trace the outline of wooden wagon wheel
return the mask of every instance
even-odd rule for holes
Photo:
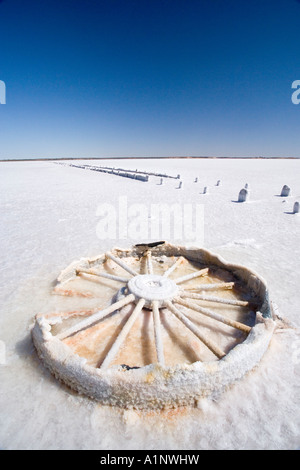
[[[132,259],[132,252],[127,256],[121,251],[111,251],[102,256],[101,261],[93,262],[88,261],[75,263],[68,272],[66,281],[60,283],[57,290],[62,293],[65,285],[80,279],[101,285],[101,279],[112,281],[117,288],[108,305],[103,308],[84,312],[84,317],[73,315],[71,326],[68,322],[70,316],[68,312],[57,314],[54,323],[51,315],[38,317],[41,326],[44,321],[48,322],[48,337],[69,347],[76,342],[78,354],[78,345],[83,337],[86,344],[89,342],[89,335],[97,326],[111,318],[122,317],[118,328],[118,332],[112,340],[107,342],[99,360],[93,366],[99,377],[111,377],[110,373],[118,372],[125,369],[138,376],[137,369],[145,369],[145,366],[156,366],[165,371],[171,369],[165,355],[163,316],[168,315],[176,319],[178,328],[171,332],[176,337],[179,331],[185,330],[213,354],[215,361],[224,360],[233,347],[225,351],[220,344],[211,338],[210,329],[215,330],[215,324],[225,325],[225,335],[229,335],[227,328],[241,332],[239,342],[243,343],[256,323],[253,319],[253,310],[258,310],[263,302],[248,289],[244,290],[247,295],[242,298],[237,293],[233,294],[237,280],[214,282],[210,276],[211,266],[201,263],[201,269],[190,268],[188,273],[181,275],[176,274],[188,260],[179,252],[177,256],[167,256],[166,267],[159,265],[159,272],[155,272],[162,255],[157,247],[144,246],[138,248],[139,254],[135,253],[135,265],[127,261]],[[124,364],[118,358],[137,320],[147,313],[151,315],[152,327],[152,340],[156,358],[150,363],[140,365],[135,362],[133,349],[130,365]],[[245,309],[249,316],[245,315],[246,322],[237,321],[227,313],[238,308]],[[33,335],[38,350],[44,358],[47,348],[41,347],[41,340],[37,335]],[[102,269],[109,263],[118,267],[118,273],[112,273],[112,269]],[[202,328],[198,318],[208,318],[209,322]],[[187,364],[176,364],[175,370],[191,365],[188,360]],[[74,382],[67,379],[66,382],[73,387]],[[221,294],[228,291],[232,292],[231,296]],[[219,311],[226,306],[226,314]],[[60,373],[56,372],[60,379],[64,380]],[[74,387],[81,391],[81,387]]]

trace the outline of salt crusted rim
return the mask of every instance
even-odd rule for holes
[[[198,361],[191,364],[182,364],[170,367],[152,364],[136,369],[127,370],[119,366],[113,366],[105,371],[88,365],[85,359],[72,352],[68,346],[51,334],[51,322],[42,316],[36,316],[32,334],[34,344],[41,359],[55,376],[73,389],[103,404],[126,408],[157,409],[187,405],[194,405],[202,398],[220,393],[243,376],[257,365],[268,348],[275,326],[275,316],[273,306],[269,299],[267,286],[263,279],[251,270],[243,266],[226,262],[222,257],[202,248],[176,246],[167,243],[151,248],[153,255],[183,256],[192,261],[203,262],[230,270],[236,278],[245,282],[247,286],[261,300],[261,305],[256,315],[256,323],[243,343],[237,345],[223,358],[217,361],[203,362]],[[101,255],[91,259],[82,258],[65,269],[58,278],[58,288],[74,276],[77,267],[83,263],[101,262],[106,255]],[[128,250],[116,248],[111,251],[121,256],[139,255],[146,249],[140,246],[136,246]]]

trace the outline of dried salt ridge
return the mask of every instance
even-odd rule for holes
[[[91,295],[103,292],[101,281],[110,282],[116,292],[108,306],[102,310],[43,315],[37,315],[32,332],[33,341],[41,359],[56,377],[75,390],[104,404],[127,408],[148,408],[157,409],[187,405],[195,405],[199,399],[222,392],[258,364],[268,347],[276,324],[275,317],[264,280],[245,267],[227,263],[221,258],[204,249],[181,247],[163,243],[156,246],[138,245],[128,250],[115,249],[111,252],[92,259],[82,259],[73,263],[59,276],[54,292],[69,295]],[[147,343],[148,351],[137,349],[143,340]],[[167,323],[172,326],[170,335],[165,334]],[[85,291],[81,283],[90,284],[92,289]],[[182,352],[184,343],[190,355]],[[144,329],[144,323],[151,324],[152,328]],[[141,328],[132,333],[139,321]],[[238,322],[239,315],[247,321]],[[234,311],[247,310],[237,315]],[[113,323],[118,317],[118,327]],[[109,331],[115,331],[111,337]]]

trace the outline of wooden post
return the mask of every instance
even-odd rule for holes
[[[281,196],[284,197],[288,197],[290,194],[290,187],[286,185],[284,185],[281,192]]]
[[[247,201],[248,197],[249,194],[247,189],[244,188],[240,190],[238,198],[238,202],[243,202]]]

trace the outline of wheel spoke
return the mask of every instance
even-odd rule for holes
[[[59,339],[63,339],[74,334],[81,330],[86,328],[95,323],[98,322],[107,315],[124,306],[134,301],[135,297],[133,294],[131,294],[116,302],[104,309],[99,311],[92,315],[88,318],[76,324],[64,331],[55,336]]]
[[[233,305],[238,306],[248,306],[250,302],[246,301],[242,301],[233,299],[226,299],[218,297],[212,296],[207,296],[182,290],[180,293],[180,297],[206,301],[225,304]]]
[[[219,359],[223,358],[226,354],[215,344],[210,340],[204,336],[200,330],[175,306],[169,301],[165,301],[165,305],[189,330],[193,332],[195,336],[203,342]]]
[[[107,254],[106,252],[106,257],[112,260],[121,267],[128,272],[134,276],[138,275],[138,273],[131,268],[125,263],[121,260],[122,259],[117,258],[109,252]]]
[[[234,282],[226,282],[224,283],[203,284],[200,284],[198,287],[189,289],[185,288],[185,290],[228,290],[233,288],[235,284]]]
[[[179,297],[175,299],[174,298],[174,302],[184,306],[216,320],[234,328],[238,329],[244,332],[248,333],[251,331],[251,327],[248,326],[236,321],[232,320],[229,319],[217,313],[211,311],[211,310],[201,307],[198,305],[192,302],[183,299]]]
[[[146,253],[146,255],[147,271],[148,274],[153,274],[153,270],[152,257],[151,250],[148,250]]]
[[[168,277],[179,265],[183,263],[184,259],[184,257],[180,256],[168,269],[164,272],[163,277]]]
[[[125,339],[137,318],[141,311],[145,303],[145,299],[140,299],[136,305],[135,308],[127,321],[107,355],[102,363],[100,367],[102,369],[106,369],[112,361],[118,352]]]
[[[109,279],[118,281],[119,282],[126,283],[130,280],[128,279],[123,277],[117,276],[107,273],[103,272],[104,273],[98,273],[86,270],[82,270],[82,269],[77,271],[78,273],[78,275],[89,275],[97,277],[101,277]]]
[[[155,340],[156,348],[158,363],[162,365],[165,365],[163,346],[161,335],[161,329],[160,314],[158,306],[158,301],[152,301],[152,308],[153,314],[154,328]]]
[[[209,270],[209,268],[205,268],[200,270],[184,276],[183,276],[173,280],[177,284],[182,283],[195,278],[198,277],[203,276],[207,274]]]

